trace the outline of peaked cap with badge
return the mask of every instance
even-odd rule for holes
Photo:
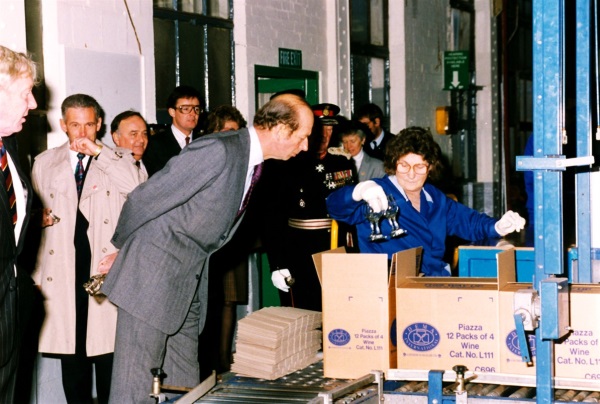
[[[322,124],[328,126],[337,125],[338,123],[337,119],[334,117],[340,112],[340,108],[336,105],[331,103],[323,103],[311,106],[315,117],[320,119]]]

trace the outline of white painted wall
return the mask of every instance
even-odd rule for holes
[[[113,117],[124,110],[133,109],[140,111],[150,123],[155,121],[154,65],[154,49],[152,12],[152,2],[148,0],[109,0],[95,1],[77,0],[42,1],[43,39],[46,83],[48,87],[49,106],[48,117],[52,130],[48,137],[48,147],[55,147],[67,141],[58,124],[60,117],[60,103],[69,95],[80,91],[95,97],[106,112],[105,124],[109,125]],[[113,144],[108,134],[103,139],[106,143]],[[128,6],[132,22],[129,17],[126,5]]]
[[[0,0],[0,44],[15,51],[26,52],[25,12],[24,9],[24,0]]]
[[[256,107],[254,103],[254,65],[278,67],[278,47],[302,50],[302,69],[319,72],[321,81],[320,96],[322,102],[338,102],[337,79],[336,36],[330,26],[336,27],[336,9],[334,1],[314,0],[289,0],[277,2],[272,0],[234,0],[235,34],[244,31],[241,37],[236,36],[236,93],[239,100],[238,107],[244,102],[243,98],[247,97],[247,115],[251,121]]]

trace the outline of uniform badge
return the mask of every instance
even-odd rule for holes
[[[325,168],[323,164],[319,164],[315,167],[316,171],[317,171],[321,173],[322,172],[326,169]]]

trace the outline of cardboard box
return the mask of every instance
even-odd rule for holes
[[[555,344],[555,373],[556,377],[587,379],[597,380],[600,384],[600,320],[600,285],[582,284],[580,285],[571,285],[570,294],[570,325],[572,330],[568,337],[559,344]]]
[[[515,293],[523,289],[531,289],[532,283],[517,283],[512,279],[501,276],[500,279],[499,308],[499,351],[500,367],[499,372],[503,373],[523,375],[535,375],[535,335],[532,331],[527,333],[529,346],[529,352],[531,356],[532,363],[523,362],[517,334],[514,316],[514,305]],[[511,250],[497,254],[497,258],[501,267],[510,271],[511,261],[514,269],[514,257]]]
[[[458,277],[497,277],[498,269],[496,254],[506,250],[495,247],[469,246],[458,246]],[[516,271],[516,282],[531,282],[535,269],[535,253],[534,248],[530,247],[514,247],[516,261],[514,267]]]
[[[469,370],[477,372],[499,372],[498,346],[499,342],[498,309],[498,294],[499,284],[496,278],[434,278],[416,277],[410,272],[404,272],[403,265],[398,265],[396,277],[396,307],[398,334],[398,369],[450,370],[456,365],[465,365]],[[514,261],[511,268],[502,268],[501,272],[510,280],[514,280]]]
[[[398,253],[393,257],[391,267],[388,267],[387,254],[346,254],[343,248],[338,249],[316,254],[313,257],[322,286],[323,308],[323,347],[324,377],[345,379],[362,377],[374,370],[387,371],[396,367],[395,316],[396,303],[395,294],[395,262],[402,262],[406,271],[416,275],[421,249],[413,249]]]
[[[596,321],[600,316],[600,285],[590,284],[583,285],[570,285],[570,326],[572,330],[568,336],[554,344],[554,373],[556,378],[567,379],[600,380],[600,322]],[[501,281],[499,304],[500,337],[500,373],[536,376],[536,341],[533,332],[528,332],[529,347],[533,365],[529,365],[522,361],[513,315],[514,311],[514,295],[519,290],[532,288],[531,283],[517,283],[505,282]],[[504,253],[498,255],[499,260],[504,259]]]

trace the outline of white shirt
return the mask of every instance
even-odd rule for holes
[[[15,165],[7,150],[6,154],[12,180],[13,184],[13,190],[15,195],[17,212],[17,222],[14,228],[15,243],[18,244],[18,243],[26,214],[26,203],[28,195],[18,174],[18,172]],[[16,264],[14,270],[15,278],[17,275]]]
[[[75,175],[75,173],[79,160],[77,156],[78,152],[71,150],[69,150],[70,159],[73,175]],[[84,171],[87,166],[90,156],[86,155],[85,156],[82,160],[82,165],[83,163]]]
[[[371,140],[371,145],[374,147],[372,148],[379,147],[384,137],[385,132],[383,129],[382,131],[378,137],[372,141]]]
[[[186,142],[185,141],[186,137],[190,137],[189,138],[190,143],[192,140],[191,135],[192,137],[192,133],[191,133],[187,136],[177,128],[173,125],[171,125],[171,129],[174,136],[176,140],[182,149],[186,146]]]
[[[23,184],[19,176],[15,165],[7,150],[6,154],[11,175],[13,183],[13,189],[15,194],[17,213],[17,222],[14,228],[15,236],[15,242],[18,243],[18,242],[23,225],[26,213],[26,203],[27,197],[26,190],[23,186]]]
[[[264,158],[262,150],[258,136],[255,127],[251,126],[247,129],[249,130],[250,144],[250,150],[249,161],[246,178],[244,189],[244,196],[240,204],[240,208],[242,207],[243,201],[251,183],[252,176],[254,172],[254,167],[258,164],[264,162]]]
[[[355,163],[356,169],[359,170],[362,163],[364,157],[364,153],[362,149],[361,149],[359,153],[355,156],[351,157],[354,159]]]

